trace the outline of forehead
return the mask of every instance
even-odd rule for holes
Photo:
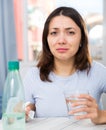
[[[55,17],[51,19],[49,26],[49,28],[58,28],[56,27],[61,28],[62,27],[63,28],[70,27],[79,28],[77,24],[75,23],[73,19],[67,16],[59,15],[61,16],[55,16]]]

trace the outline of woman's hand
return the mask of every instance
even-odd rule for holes
[[[29,118],[29,116],[30,111],[35,111],[35,105],[30,103],[28,103],[25,108],[26,120],[27,122]]]
[[[86,112],[86,114],[79,115],[75,115],[75,118],[78,119],[91,119],[92,122],[96,124],[100,124],[104,123],[102,119],[103,114],[102,110],[99,110],[98,106],[95,99],[89,95],[87,94],[80,94],[82,95],[78,96],[79,100],[73,103],[72,102],[72,107],[76,107],[81,105],[81,107],[75,109],[69,112],[69,114],[74,114],[78,112]],[[84,100],[81,100],[82,99]]]

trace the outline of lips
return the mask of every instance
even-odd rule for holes
[[[58,50],[56,51],[63,53],[67,51],[69,49],[65,48],[59,48],[55,50]]]

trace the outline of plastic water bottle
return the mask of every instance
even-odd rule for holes
[[[25,102],[24,97],[24,89],[22,83],[22,82],[19,71],[19,62],[17,61],[9,61],[8,64],[8,72],[4,87],[2,102],[2,118],[3,130],[25,130],[25,111],[24,104]]]

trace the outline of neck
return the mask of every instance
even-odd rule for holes
[[[56,61],[55,64],[54,73],[61,76],[68,76],[73,74],[76,70],[74,66],[74,62],[73,61],[69,62],[68,60],[68,62],[60,61]]]

